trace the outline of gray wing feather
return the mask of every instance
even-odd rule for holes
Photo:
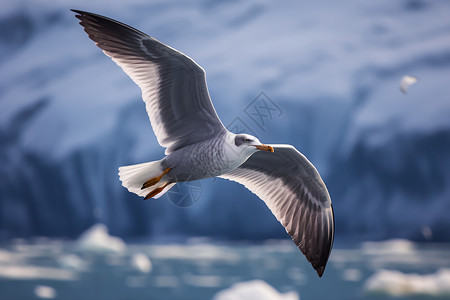
[[[165,153],[167,154],[179,148],[216,136],[226,130],[218,117],[210,99],[206,83],[205,71],[191,59],[180,52],[163,44],[155,39],[140,31],[120,22],[95,14],[77,10],[73,10],[87,34],[105,54],[112,58],[133,80],[142,89],[142,95],[154,131],[160,145],[167,148]]]
[[[334,216],[330,197],[326,187],[316,169],[303,155],[290,145],[273,145],[274,152],[259,151],[254,154],[244,163],[236,169],[219,177],[235,181],[242,184],[262,199],[284,227],[294,242],[312,265],[321,278],[330,254],[334,238]]]

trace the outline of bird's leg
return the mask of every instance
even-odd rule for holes
[[[164,175],[170,171],[171,169],[172,168],[168,168],[163,171],[163,172],[160,176],[152,178],[146,181],[143,185],[141,189],[142,190],[149,187],[154,185],[158,183]]]
[[[148,199],[153,197],[155,196],[164,190],[164,188],[168,186],[171,183],[169,182],[165,183],[162,187],[158,188],[157,188],[148,193],[144,199],[144,200],[148,200]]]

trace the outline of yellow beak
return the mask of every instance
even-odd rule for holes
[[[267,151],[270,152],[274,152],[274,150],[272,146],[261,144],[263,145],[255,145],[255,147],[259,150]]]

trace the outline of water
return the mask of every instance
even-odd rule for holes
[[[284,240],[268,241],[261,244],[223,244],[203,241],[194,243],[180,244],[149,245],[145,244],[128,244],[123,252],[95,252],[82,250],[77,243],[68,241],[54,241],[46,239],[32,242],[20,241],[0,246],[0,299],[40,299],[44,298],[67,299],[210,299],[219,291],[230,287],[233,283],[257,279],[262,279],[282,293],[293,291],[297,292],[302,300],[315,299],[388,299],[393,296],[383,293],[371,293],[365,287],[367,279],[381,269],[396,270],[406,273],[432,274],[439,269],[450,268],[450,245],[417,245],[407,241],[396,241],[383,243],[344,244],[335,246],[323,277],[319,279],[307,261],[290,241]],[[432,296],[422,295],[398,296],[394,299],[426,299]],[[137,254],[141,258],[140,262],[132,263]],[[441,295],[441,300],[449,295]],[[147,256],[152,263],[146,262]]]

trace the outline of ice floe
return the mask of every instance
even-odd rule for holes
[[[123,252],[126,248],[126,244],[120,238],[109,235],[107,227],[103,224],[95,224],[79,236],[78,245],[79,249],[86,251],[97,252],[103,253],[106,252]]]
[[[12,256],[13,255],[9,252],[5,250],[0,249],[0,262],[9,262],[11,260]]]
[[[74,254],[65,254],[60,256],[57,260],[60,265],[65,268],[74,270],[79,271],[83,271],[87,270],[87,263],[81,258],[78,255]]]
[[[414,252],[416,247],[414,243],[408,240],[402,239],[393,239],[389,240],[376,242],[366,242],[362,244],[363,253],[368,254],[410,254]]]
[[[142,253],[136,253],[131,256],[131,265],[134,269],[143,273],[150,273],[152,269],[152,264],[150,260],[146,254]]]
[[[419,295],[440,296],[446,296],[450,295],[450,269],[441,269],[434,273],[421,275],[416,273],[408,274],[398,271],[390,270],[380,270],[366,280],[364,287],[367,292],[372,293],[386,294],[393,296]]]
[[[250,299],[267,300],[299,300],[299,295],[295,292],[280,293],[274,288],[263,280],[251,280],[253,281],[241,282],[234,284],[229,288],[219,292],[214,296],[213,300],[246,300]]]
[[[56,290],[49,286],[39,285],[35,287],[34,291],[35,295],[39,298],[52,299],[56,297]]]
[[[173,244],[171,245],[164,245],[151,249],[151,257],[161,259],[186,260],[202,261],[202,262],[214,260],[226,261],[229,263],[238,263],[240,258],[237,254],[226,250],[228,249],[225,247],[209,244],[183,245]]]
[[[50,267],[31,266],[11,265],[5,265],[0,268],[0,277],[12,279],[23,280],[37,279],[60,280],[73,280],[77,279],[77,273],[73,272],[73,271]]]

